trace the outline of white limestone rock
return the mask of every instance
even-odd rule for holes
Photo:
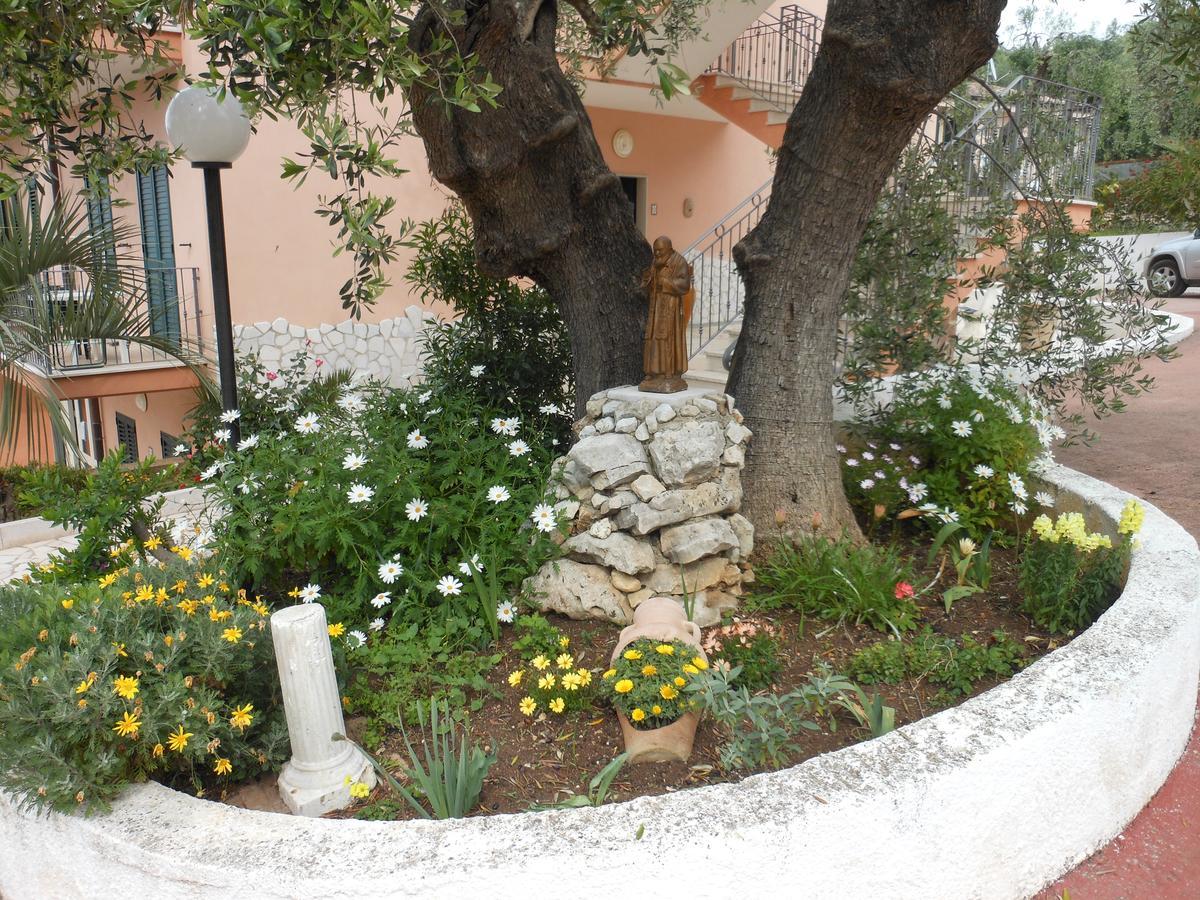
[[[607,538],[599,539],[593,536],[590,531],[570,537],[563,547],[578,561],[596,563],[632,575],[653,571],[655,567],[654,555],[648,544],[622,532],[612,532]]]
[[[588,529],[588,534],[594,538],[601,541],[605,540],[613,534],[614,527],[611,519],[605,518],[593,523]]]
[[[595,422],[595,428],[598,433],[605,434],[614,431],[615,424],[611,418],[606,416],[599,419]]]
[[[614,570],[611,575],[611,580],[614,587],[626,594],[634,593],[642,589],[642,582],[639,580],[618,570]]]
[[[654,411],[653,416],[659,424],[665,423],[670,421],[676,417],[676,412],[673,407],[666,403],[662,403]]]
[[[602,490],[628,483],[643,474],[649,473],[649,461],[643,444],[631,435],[611,433],[583,438],[572,448],[568,455],[575,463],[580,473],[590,479],[593,488]]]
[[[751,431],[740,424],[740,420],[729,422],[725,430],[725,435],[730,444],[737,445],[741,443],[751,436]]]
[[[660,481],[649,474],[640,476],[632,483],[631,488],[640,500],[647,502],[661,494],[666,490]]]
[[[727,519],[715,517],[709,517],[690,521],[664,529],[660,537],[662,553],[674,563],[687,563],[739,547],[738,539]]]
[[[748,519],[739,513],[729,516],[729,523],[738,541],[740,555],[742,559],[750,558],[754,548],[754,526]]]
[[[725,439],[719,422],[709,420],[688,421],[677,427],[659,430],[647,446],[658,478],[669,487],[696,484],[704,481],[717,474],[725,447]]]
[[[554,611],[576,620],[599,619],[622,625],[629,624],[632,619],[632,606],[623,593],[613,587],[607,570],[603,566],[587,565],[568,559],[549,563],[523,583],[523,592],[544,611]]]
[[[705,558],[690,564],[682,566],[666,563],[656,566],[653,571],[643,579],[644,585],[659,594],[682,596],[685,592],[694,593],[705,590],[727,580],[731,568],[737,571],[727,560],[715,556]]]
[[[739,445],[734,445],[727,448],[722,456],[722,463],[726,465],[742,468],[745,464],[745,450]]]

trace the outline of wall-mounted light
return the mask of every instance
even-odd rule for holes
[[[148,408],[148,399],[146,393],[140,393],[134,396],[134,402],[137,409],[141,412],[146,412]]]
[[[621,158],[626,158],[630,156],[634,149],[634,139],[631,133],[626,129],[622,129],[617,130],[612,137],[612,147],[615,154]]]

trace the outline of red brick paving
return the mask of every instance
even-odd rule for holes
[[[1127,412],[1096,424],[1101,440],[1093,446],[1061,449],[1056,456],[1063,463],[1110,482],[1153,503],[1196,535],[1200,535],[1200,334],[1180,343],[1181,357],[1166,365],[1151,361],[1145,368],[1157,378],[1157,388],[1146,397],[1133,399]],[[1165,784],[1122,834],[1038,896],[1044,900],[1069,895],[1071,900],[1195,900],[1200,897],[1200,729],[1194,729],[1189,745]],[[1169,310],[1200,319],[1200,297],[1189,297],[1170,302]]]

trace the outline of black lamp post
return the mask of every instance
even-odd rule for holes
[[[246,147],[251,133],[251,125],[238,100],[230,94],[219,100],[217,89],[194,84],[180,92],[172,99],[166,114],[166,129],[173,144],[182,151],[194,167],[203,171],[215,322],[218,366],[223,410],[229,411],[238,409],[236,375],[228,279],[228,272],[220,170],[229,168]],[[231,444],[235,445],[240,439],[239,422],[230,422]]]

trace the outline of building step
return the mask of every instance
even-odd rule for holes
[[[710,387],[724,392],[728,374],[724,372],[716,373],[706,371],[689,369],[684,376],[685,380],[693,387]]]

